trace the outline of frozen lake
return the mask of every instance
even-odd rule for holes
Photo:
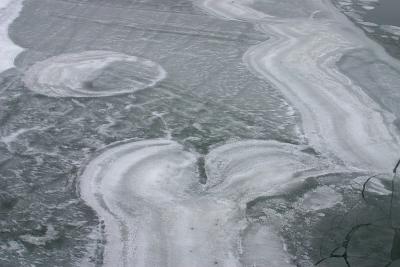
[[[399,50],[395,15],[390,15],[396,4],[362,0],[329,1],[325,0],[114,0],[32,0],[16,1],[0,0],[0,233],[0,266],[264,266],[268,267],[297,266],[361,267],[398,266],[400,257],[398,178],[392,171],[399,159],[400,99],[400,62],[392,56]]]

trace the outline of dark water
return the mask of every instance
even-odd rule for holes
[[[366,14],[366,21],[368,21],[383,25],[389,25],[400,26],[400,1],[398,0],[380,0],[379,5],[376,6],[376,8],[370,11]]]

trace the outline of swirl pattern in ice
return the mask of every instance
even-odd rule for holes
[[[270,238],[265,239],[249,238],[255,231],[245,231],[247,224],[244,213],[247,201],[263,195],[273,195],[284,189],[286,185],[299,180],[304,176],[328,173],[326,166],[311,155],[301,151],[302,147],[270,141],[245,141],[224,145],[211,151],[205,160],[205,168],[209,181],[205,186],[199,183],[197,167],[198,155],[185,149],[174,141],[157,139],[137,142],[119,143],[104,150],[87,165],[80,178],[81,197],[104,219],[107,240],[104,260],[105,266],[212,266],[216,264],[220,266],[290,266],[290,257],[282,248],[281,242],[274,232],[263,228],[262,233]],[[279,255],[274,263],[271,263],[271,254]],[[246,249],[257,245],[258,250]]]
[[[166,71],[158,64],[152,61],[145,59],[120,53],[107,51],[88,51],[79,53],[64,54],[46,59],[31,66],[25,74],[24,81],[27,87],[34,92],[45,95],[55,97],[101,97],[121,94],[130,93],[153,86],[166,77]]]

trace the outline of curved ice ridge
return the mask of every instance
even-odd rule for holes
[[[329,173],[327,165],[309,154],[302,152],[303,147],[271,141],[262,141],[252,140],[223,145],[213,150],[206,156],[205,165],[208,180],[206,185],[201,185],[198,181],[197,162],[198,154],[186,150],[179,144],[173,141],[156,139],[136,142],[118,143],[107,148],[90,161],[82,173],[80,179],[81,196],[99,215],[104,220],[106,232],[106,242],[104,258],[104,266],[172,266],[176,267],[217,266],[291,266],[290,257],[285,251],[279,238],[266,228],[257,232],[269,238],[246,238],[255,231],[245,231],[248,226],[245,217],[246,203],[260,196],[271,195],[281,192],[291,183],[300,181],[305,177]],[[276,261],[270,261],[274,253]],[[247,248],[257,247],[256,251]]]
[[[10,68],[14,67],[14,60],[17,55],[23,51],[24,49],[14,44],[10,38],[8,32],[8,28],[9,26],[19,14],[22,8],[22,4],[23,0],[0,0],[0,73]]]
[[[43,61],[36,63],[27,70],[24,77],[24,82],[29,89],[37,93],[54,97],[101,97],[121,94],[130,93],[153,86],[166,77],[166,72],[160,65],[152,61],[145,59],[120,53],[108,51],[87,51],[83,52],[67,54],[51,57]]]
[[[285,18],[270,16],[267,11],[253,10],[251,4],[255,1],[245,0],[226,1],[212,0],[203,0],[200,6],[224,19],[244,20],[252,23],[260,30],[273,37],[251,48],[244,55],[243,60],[255,74],[272,82],[297,109],[302,117],[302,125],[305,135],[311,146],[326,156],[346,165],[377,172],[390,170],[398,159],[400,149],[398,137],[392,125],[395,116],[383,110],[378,104],[365,94],[360,87],[337,68],[336,63],[346,52],[355,49],[370,49],[378,60],[400,70],[399,63],[387,55],[383,49],[367,37],[332,6],[328,0],[302,1],[315,9],[309,17]],[[242,12],[238,12],[238,6],[243,6]]]

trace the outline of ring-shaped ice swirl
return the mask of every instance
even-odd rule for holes
[[[107,51],[85,51],[85,52],[65,54],[55,56],[34,64],[26,72],[24,78],[25,85],[31,90],[37,93],[53,97],[102,97],[135,92],[153,86],[166,77],[166,71],[158,63],[142,58],[115,52]]]

